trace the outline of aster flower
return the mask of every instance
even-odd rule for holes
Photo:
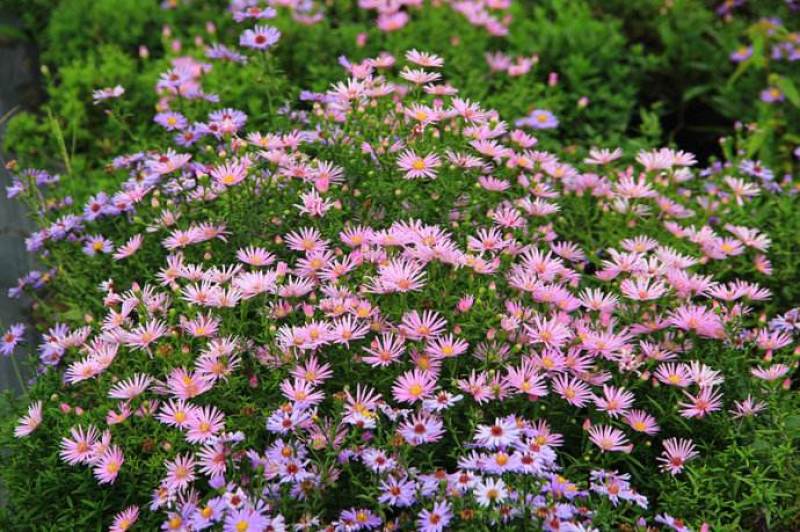
[[[437,176],[436,169],[442,164],[437,154],[431,153],[424,156],[420,156],[410,150],[405,150],[397,160],[397,164],[400,169],[406,172],[404,176],[405,179],[417,179],[422,178],[435,179]]]
[[[574,406],[581,408],[595,399],[590,387],[586,383],[575,377],[563,373],[554,377],[552,381],[554,392]]]
[[[167,473],[163,481],[163,485],[171,492],[183,491],[189,487],[196,478],[195,469],[196,463],[192,455],[179,455],[173,460],[166,463]]]
[[[151,344],[163,336],[167,334],[168,330],[164,323],[158,320],[153,319],[138,327],[133,329],[124,335],[124,343],[131,347],[149,352]]]
[[[356,508],[352,508],[347,510],[342,511],[339,518],[340,526],[347,530],[371,530],[379,527],[382,522],[381,518],[368,509]]]
[[[688,418],[696,417],[700,418],[704,417],[708,414],[717,411],[721,409],[721,394],[710,387],[703,387],[697,395],[693,395],[685,391],[684,393],[688,401],[679,403],[681,416]]]
[[[661,430],[653,416],[642,410],[633,409],[623,416],[625,421],[634,431],[652,435],[656,434]]]
[[[399,329],[402,334],[407,338],[414,340],[431,339],[438,337],[442,332],[446,325],[446,321],[440,317],[437,312],[427,310],[420,314],[417,310],[413,310],[403,315]]]
[[[92,236],[87,236],[83,247],[83,251],[86,255],[93,256],[100,254],[108,254],[113,252],[114,248],[113,243],[108,238],[98,235],[94,235]]]
[[[17,438],[21,438],[29,436],[31,434],[38,428],[42,421],[42,417],[43,401],[37,401],[29,405],[27,412],[27,414],[20,419],[14,431],[14,436]]]
[[[550,129],[558,127],[559,123],[558,120],[553,113],[547,110],[539,109],[535,109],[525,118],[517,120],[514,124],[518,127],[530,127],[536,129]]]
[[[427,72],[421,69],[412,69],[405,67],[400,73],[401,77],[406,80],[417,85],[424,85],[440,79],[442,75],[437,72]]]
[[[474,438],[476,443],[483,447],[491,449],[506,448],[511,447],[518,442],[521,434],[514,416],[506,418],[496,418],[495,422],[492,426],[479,424]]]
[[[209,405],[202,407],[195,407],[190,411],[186,425],[188,429],[186,436],[187,443],[204,443],[214,438],[219,432],[223,431],[225,426],[224,419],[224,414],[215,407]]]
[[[759,367],[757,368],[751,368],[751,374],[756,377],[765,381],[772,382],[785,376],[790,370],[789,366],[782,364],[773,364],[766,368]]]
[[[282,33],[275,28],[270,26],[257,25],[252,29],[245,30],[241,35],[239,42],[240,46],[261,50],[267,50],[276,44],[279,40]]]
[[[141,234],[137,234],[132,237],[124,244],[118,247],[115,253],[112,255],[115,260],[121,260],[131,256],[136,253],[143,243],[143,237]]]
[[[146,391],[154,379],[146,374],[138,373],[130,378],[119,382],[110,389],[108,395],[110,398],[130,400],[140,395]]]
[[[167,131],[182,130],[188,126],[188,121],[185,116],[180,113],[169,111],[171,112],[157,113],[155,116],[153,121],[165,128]]]
[[[431,53],[417,51],[415,48],[406,52],[405,56],[407,60],[420,66],[430,68],[441,68],[444,64],[444,60],[440,57],[434,54],[429,54]]]
[[[474,489],[474,495],[476,500],[480,506],[485,507],[501,503],[508,497],[508,491],[505,484],[502,479],[495,480],[491,478],[487,478],[477,484]]]
[[[413,369],[402,374],[396,379],[392,388],[393,396],[397,401],[412,403],[425,399],[432,393],[436,383],[435,377],[429,373],[418,369]]]
[[[213,385],[213,380],[206,376],[202,375],[198,372],[192,372],[188,371],[184,368],[176,368],[170,372],[166,383],[170,393],[179,399],[187,400],[197,396],[209,390]]]
[[[689,439],[685,439],[669,438],[663,442],[664,449],[661,456],[656,459],[662,463],[660,468],[674,476],[683,471],[685,463],[700,454],[695,449],[693,442]]]
[[[441,532],[447,529],[453,517],[452,511],[452,507],[449,502],[443,500],[435,502],[431,510],[423,509],[418,515],[416,522],[418,528],[420,532]]]
[[[593,148],[589,152],[589,156],[584,161],[585,163],[593,165],[606,165],[622,157],[623,153],[620,148],[615,148],[614,150]]]
[[[0,338],[0,354],[6,356],[10,356],[18,345],[24,341],[25,325],[21,323],[16,323],[18,324],[11,325],[5,333]]]
[[[525,324],[524,327],[531,343],[540,343],[550,348],[557,349],[561,348],[572,336],[572,332],[555,318],[545,319],[540,316],[534,316],[531,325]]]
[[[378,499],[379,503],[400,508],[409,507],[415,503],[416,497],[417,483],[407,477],[399,478],[389,476],[387,479],[381,481],[380,486],[381,494]]]
[[[621,451],[627,453],[631,451],[633,446],[629,443],[624,433],[618,429],[605,425],[594,425],[588,429],[590,441],[600,448],[602,452],[616,452]]]
[[[115,515],[111,527],[109,528],[109,532],[126,532],[136,523],[139,517],[139,507],[134,505],[126,508]]]
[[[227,512],[223,525],[223,532],[253,532],[266,530],[270,523],[270,519],[264,515],[261,511],[249,506],[244,506],[238,509],[234,508]]]
[[[760,96],[761,101],[768,103],[776,103],[783,102],[785,98],[784,94],[779,88],[775,87],[769,87],[761,91]]]
[[[161,408],[157,417],[159,421],[168,425],[180,428],[186,428],[192,420],[197,407],[188,403],[182,399],[177,400],[170,399],[169,401],[162,403]]]
[[[94,475],[100,484],[113,484],[117,477],[124,462],[124,457],[120,448],[115,445],[106,450],[95,464],[93,470]]]
[[[425,276],[424,265],[414,262],[402,259],[395,259],[387,264],[379,266],[378,272],[379,276],[374,283],[376,292],[384,293],[417,291],[421,289],[425,286]]]
[[[734,418],[741,418],[754,416],[766,409],[767,405],[761,401],[755,401],[748,395],[743,401],[734,401],[734,408],[730,411],[733,415]]]
[[[63,437],[60,444],[61,449],[60,454],[61,459],[71,465],[82,464],[87,464],[91,460],[94,446],[97,441],[99,436],[96,427],[90,425],[86,430],[81,426],[73,427],[70,431],[70,437]]]
[[[209,174],[216,182],[227,187],[237,185],[247,178],[249,166],[249,161],[243,160],[233,160],[213,168]]]
[[[615,418],[619,415],[624,415],[633,403],[634,394],[625,390],[624,388],[616,388],[612,386],[603,385],[603,395],[595,398],[595,404],[598,410],[606,412],[610,417]]]
[[[125,89],[121,85],[117,85],[113,87],[94,90],[92,93],[93,101],[94,105],[97,105],[103,101],[111,99],[115,99],[120,97],[125,93]]]

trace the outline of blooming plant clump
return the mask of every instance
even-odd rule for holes
[[[284,34],[268,23],[277,9],[257,2],[232,2],[230,12],[240,28],[238,41],[206,47],[174,58],[158,76],[154,135],[146,148],[108,161],[110,186],[77,205],[57,193],[65,179],[41,170],[19,171],[8,193],[27,202],[41,225],[25,242],[47,271],[22,278],[13,295],[29,294],[48,310],[29,404],[3,442],[13,451],[14,469],[39,466],[58,473],[70,503],[71,522],[114,530],[459,530],[530,529],[577,531],[623,525],[633,529],[705,530],[720,516],[675,505],[668,496],[702,475],[735,438],[749,439],[761,422],[774,432],[790,425],[780,405],[797,403],[793,384],[800,319],[797,309],[772,307],[772,236],[748,220],[759,202],[777,201],[786,191],[760,162],[734,150],[728,160],[701,169],[694,154],[664,146],[626,152],[618,146],[544,150],[536,136],[561,126],[555,113],[535,106],[526,116],[507,116],[467,97],[445,77],[446,59],[422,49],[341,62],[340,78],[324,90],[303,90],[298,99],[267,86],[263,114],[246,113],[217,88],[214,72],[258,63],[270,74]],[[507,2],[448,2],[449,6],[493,35],[505,36]],[[418,2],[362,2],[383,32],[401,28]],[[531,58],[493,55],[486,68],[515,78]],[[0,338],[0,354],[15,357],[25,343],[24,325],[13,325]],[[123,86],[94,91],[95,105],[111,107],[128,94]],[[309,6],[289,3],[295,17],[316,18]],[[23,500],[21,480],[11,498]]]

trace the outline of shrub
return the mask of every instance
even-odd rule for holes
[[[636,82],[603,93],[601,74],[621,82],[647,58],[634,56],[610,73],[588,63],[590,57],[609,62],[625,44],[620,24],[591,15],[585,4],[553,1],[546,7],[492,5],[496,18],[479,17],[459,3],[376,14],[349,3],[335,4],[317,25],[300,26],[317,15],[293,4],[274,19],[279,29],[224,21],[202,32],[229,45],[207,51],[205,39],[173,46],[166,31],[159,54],[134,60],[118,43],[69,59],[53,74],[47,119],[24,113],[10,125],[8,143],[20,147],[20,162],[38,160],[61,167],[62,176],[17,165],[9,194],[26,201],[40,226],[25,242],[46,272],[27,275],[10,294],[32,296],[42,331],[34,379],[24,400],[9,398],[0,420],[7,502],[0,519],[7,529],[127,529],[257,529],[541,529],[642,528],[788,529],[798,526],[798,395],[792,388],[796,368],[797,300],[793,184],[774,177],[749,148],[763,136],[759,127],[738,129],[719,146],[723,157],[703,168],[691,152],[643,145],[660,131],[653,111],[641,110],[641,137],[600,144],[599,112],[582,125],[576,94],[612,100],[607,136],[617,138],[628,124]],[[492,44],[523,60],[539,47],[569,52],[561,81],[526,84],[513,69],[489,76],[481,54]],[[453,60],[405,47],[448,22],[461,31]],[[203,26],[204,8],[165,15],[186,22],[187,36]],[[22,337],[22,326],[13,326],[2,336],[1,353],[12,356]],[[408,10],[408,23],[392,32],[369,31],[361,49],[358,29],[396,25]],[[519,37],[554,16],[558,31],[543,30],[534,40]],[[434,52],[454,37],[445,33],[426,38]],[[53,134],[26,144],[25,131]],[[509,95],[538,99],[533,110]],[[592,33],[569,26],[583,19]]]

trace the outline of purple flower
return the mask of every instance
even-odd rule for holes
[[[110,88],[105,88],[93,91],[92,95],[93,97],[93,103],[96,105],[105,100],[118,98],[125,93],[125,89],[122,86],[118,85]]]
[[[9,328],[0,339],[0,354],[7,356],[11,355],[18,344],[23,342],[23,336],[25,332],[25,327],[22,323],[18,323],[9,327]]]
[[[102,236],[88,236],[84,245],[83,250],[86,255],[93,256],[99,253],[107,254],[113,252],[113,243],[108,239]]]
[[[743,46],[738,48],[729,55],[731,61],[737,63],[743,62],[750,58],[753,54],[753,50],[752,46]]]
[[[530,115],[522,119],[517,120],[515,124],[518,127],[530,127],[534,129],[549,129],[556,128],[559,124],[558,120],[554,114],[548,110],[536,109],[531,112]]]
[[[772,103],[781,102],[784,100],[784,95],[782,91],[776,87],[769,87],[761,91],[760,96],[761,101],[768,103]]]
[[[346,530],[368,530],[376,528],[381,525],[382,521],[380,517],[374,514],[371,510],[362,508],[351,508],[342,512],[340,516],[340,523],[344,526]]]
[[[774,172],[762,164],[761,161],[743,160],[739,165],[739,169],[746,174],[760,179],[764,181],[770,181],[774,179]]]
[[[247,29],[240,37],[240,45],[244,47],[254,48],[260,50],[265,50],[271,47],[277,43],[281,35],[280,31],[273,27],[269,26],[255,26],[253,30]]]
[[[163,113],[159,113],[154,117],[154,121],[169,131],[182,130],[188,125],[188,121],[185,116],[180,113],[174,112],[165,112]]]

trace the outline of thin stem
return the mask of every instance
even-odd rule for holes
[[[15,357],[13,355],[9,357],[11,359],[11,363],[13,368],[19,384],[22,391],[27,392],[27,386],[23,378]]]
[[[47,111],[51,126],[52,129],[58,143],[61,154],[66,168],[67,174],[71,176],[72,172],[69,155],[67,151],[63,134],[60,125],[53,115],[52,110],[48,107]]]

